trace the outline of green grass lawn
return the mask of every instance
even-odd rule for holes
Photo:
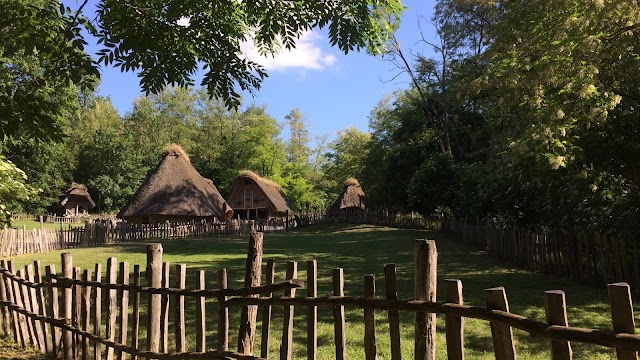
[[[19,221],[12,221],[11,226],[12,228],[21,229],[25,227],[27,230],[36,229],[40,229],[40,222],[31,220],[21,220]],[[43,223],[43,228],[60,229],[61,225],[66,230],[69,226],[76,227],[85,225],[82,223],[70,223],[66,224],[52,223]]]
[[[490,258],[441,234],[422,231],[360,226],[351,228],[339,225],[311,227],[285,234],[264,234],[264,259],[276,258],[276,281],[283,281],[286,260],[298,261],[298,278],[306,279],[306,260],[318,259],[319,296],[331,296],[331,280],[332,268],[343,267],[345,276],[345,293],[349,296],[363,296],[363,274],[375,274],[378,297],[384,295],[383,264],[396,262],[398,271],[398,291],[400,299],[411,299],[413,292],[413,257],[415,239],[436,239],[438,250],[438,299],[444,299],[443,279],[448,278],[462,279],[465,303],[484,307],[484,289],[497,286],[505,286],[512,312],[544,322],[543,297],[545,290],[560,289],[567,293],[568,318],[571,325],[611,331],[606,287],[589,287],[564,279],[527,272]],[[206,270],[208,288],[217,288],[215,271],[227,267],[230,287],[242,287],[248,237],[234,238],[184,239],[163,241],[164,259],[172,264],[183,263],[187,265],[187,287],[195,287],[195,271],[201,269]],[[102,263],[104,272],[107,257],[115,257],[120,261],[125,261],[145,267],[145,243],[124,243],[110,246],[71,250],[75,266],[93,269],[96,262]],[[465,325],[465,351],[468,359],[494,359],[489,323],[467,318]],[[362,310],[347,308],[347,359],[364,358]],[[519,359],[550,359],[550,344],[545,339],[533,338],[520,331],[514,331]],[[330,307],[320,307],[319,312],[319,359],[334,359],[332,313]],[[306,358],[306,324],[304,308],[296,309],[294,337],[294,358]],[[385,312],[377,312],[377,341],[379,359],[390,358],[388,328]],[[615,359],[615,352],[598,346],[573,344],[574,355],[580,359]],[[413,313],[401,313],[403,358],[413,358]],[[282,331],[282,308],[274,308],[270,346],[272,358],[277,358]],[[60,251],[36,255],[15,257],[16,264],[21,267],[38,257],[43,265],[54,264],[60,272]],[[207,348],[216,347],[215,304],[212,300],[207,303]],[[195,302],[187,299],[189,350],[194,350],[195,329],[194,324]],[[444,328],[444,317],[438,316],[437,359],[446,359]],[[236,349],[239,311],[231,309],[230,348]],[[299,289],[300,297],[307,289]],[[256,340],[257,355],[260,347]],[[173,323],[169,332],[173,335]],[[259,330],[256,339],[260,339]]]

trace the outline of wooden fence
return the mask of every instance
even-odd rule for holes
[[[120,242],[183,238],[188,237],[199,237],[236,236],[247,235],[254,231],[267,232],[275,232],[286,231],[286,221],[281,219],[274,220],[232,220],[222,223],[198,223],[194,222],[182,223],[142,224],[130,224],[123,222],[104,221],[100,222],[87,222],[82,226],[74,226],[68,225],[66,229],[61,225],[60,229],[43,228],[27,230],[26,228],[18,229],[5,228],[0,231],[0,256],[12,256],[37,253],[63,249],[95,246]]]
[[[426,217],[413,213],[404,214],[396,213],[390,213],[387,211],[370,210],[366,209],[364,210],[344,210],[337,213],[315,212],[304,212],[296,214],[294,218],[296,221],[296,226],[303,226],[321,223],[343,223],[364,224],[402,228],[413,229],[418,229],[438,231],[442,230],[442,219],[434,217]]]
[[[85,214],[78,216],[60,216],[53,214],[40,215],[28,214],[11,214],[11,221],[42,221],[46,223],[71,224],[76,223],[83,223],[87,221],[91,222],[105,220],[115,220],[116,216],[113,214]]]
[[[95,271],[74,268],[70,253],[62,254],[62,274],[57,274],[53,265],[47,266],[45,280],[38,261],[17,271],[13,261],[0,260],[0,314],[2,318],[0,329],[20,344],[69,359],[153,358],[158,359],[252,359],[273,357],[277,354],[282,359],[292,359],[294,313],[302,311],[306,316],[306,337],[304,341],[307,359],[315,359],[321,350],[335,352],[336,359],[346,359],[345,306],[362,309],[365,332],[362,353],[366,360],[377,358],[378,346],[390,348],[392,360],[401,359],[400,311],[415,313],[415,333],[414,346],[416,359],[435,359],[436,314],[444,314],[448,359],[464,359],[464,318],[474,318],[490,322],[495,359],[516,359],[512,327],[549,340],[553,359],[572,359],[571,341],[596,344],[616,349],[618,359],[635,359],[640,346],[640,337],[634,334],[633,311],[629,286],[623,282],[608,285],[613,331],[607,332],[568,326],[564,293],[560,291],[545,292],[546,323],[537,322],[510,312],[505,290],[501,287],[485,289],[486,307],[463,305],[462,284],[460,280],[446,280],[446,302],[436,302],[437,251],[435,241],[417,239],[415,250],[415,299],[400,301],[396,292],[396,264],[384,265],[385,297],[377,297],[374,275],[364,275],[364,292],[362,297],[344,297],[344,274],[341,268],[333,269],[333,292],[328,296],[318,296],[317,261],[307,261],[306,297],[297,297],[296,290],[305,285],[297,277],[297,262],[287,262],[285,281],[275,282],[275,261],[267,260],[263,286],[263,233],[251,233],[243,288],[229,290],[226,268],[217,271],[218,285],[214,290],[205,288],[205,271],[197,271],[197,289],[185,289],[186,264],[175,265],[175,287],[169,285],[170,265],[162,260],[161,244],[149,244],[147,248],[146,286],[142,286],[140,265],[133,266],[132,281],[128,263],[109,258],[105,278],[100,264],[96,264]],[[333,350],[318,346],[317,327],[319,306],[333,309],[334,337]],[[283,306],[282,335],[279,351],[269,347],[273,306]],[[231,351],[229,345],[230,311],[239,311],[237,351]],[[377,337],[375,312],[386,311],[389,327],[388,341]],[[208,314],[215,314],[217,321],[215,347],[207,337],[206,318]],[[195,345],[187,349],[185,319],[189,316],[195,323]],[[187,297],[195,301],[195,315],[184,312]],[[215,312],[207,311],[205,299],[215,299]],[[256,347],[258,322],[261,328],[259,346]]]
[[[568,277],[579,281],[602,284],[603,283],[628,282],[636,291],[640,289],[640,254],[637,246],[632,240],[601,234],[572,234],[560,232],[546,233],[537,233],[516,227],[508,229],[499,229],[484,224],[448,219],[444,222],[444,230],[452,234],[461,241],[472,244],[491,255],[513,263],[523,268],[534,271]]]

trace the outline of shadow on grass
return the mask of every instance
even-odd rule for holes
[[[466,304],[484,306],[484,289],[497,286],[505,286],[512,312],[544,322],[543,297],[545,290],[564,290],[567,294],[568,314],[570,325],[611,330],[606,288],[582,286],[566,279],[528,272],[491,258],[473,248],[450,239],[440,233],[369,226],[355,226],[332,224],[309,227],[287,233],[264,234],[264,259],[276,259],[276,281],[283,281],[286,261],[298,261],[298,278],[306,280],[306,260],[316,259],[318,263],[318,296],[332,295],[332,269],[339,267],[345,268],[345,294],[349,296],[363,296],[363,275],[375,274],[379,298],[384,294],[383,265],[394,262],[397,266],[398,297],[407,300],[413,298],[413,270],[415,239],[435,239],[438,249],[438,284],[447,278],[462,279]],[[196,288],[196,270],[206,270],[206,288],[218,288],[216,273],[221,268],[227,268],[229,287],[242,287],[249,237],[231,237],[227,238],[193,238],[158,241],[164,246],[164,260],[172,263],[170,281],[174,285],[174,264],[183,263],[187,265],[187,288]],[[106,269],[106,258],[112,256],[132,264],[139,263],[144,272],[146,258],[146,242],[122,243],[90,249],[72,250],[75,265],[93,269],[93,262],[101,262]],[[492,358],[491,336],[488,323],[469,319],[466,329],[466,350],[471,358]],[[550,342],[515,331],[519,353],[527,354],[524,358],[548,358]],[[330,307],[321,307],[319,313],[318,347],[333,348],[333,320]],[[306,316],[303,308],[296,308],[294,357],[304,357]],[[206,323],[207,327],[207,347],[214,347],[217,330],[216,300],[210,299],[207,303]],[[282,331],[282,307],[274,307],[270,346],[273,354],[277,354]],[[403,354],[412,352],[413,314],[402,313]],[[612,352],[604,348],[575,344],[575,353],[578,358],[607,358]],[[195,347],[195,300],[187,299],[186,306],[189,350]],[[237,342],[237,329],[240,308],[230,310],[230,348],[235,350]],[[379,348],[388,352],[388,333],[381,333],[387,316],[379,312]],[[348,323],[362,323],[362,310],[347,308],[346,314]],[[357,330],[351,330],[347,342],[358,347],[362,339]],[[48,259],[59,267],[59,253]],[[439,286],[437,298],[444,299],[444,286]],[[29,258],[15,258],[19,266],[25,265]],[[438,318],[438,332],[443,333],[443,317]],[[170,305],[170,322],[174,317],[174,305]],[[306,289],[298,289],[298,296],[304,296]]]

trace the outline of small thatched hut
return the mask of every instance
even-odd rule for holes
[[[65,216],[77,216],[87,212],[91,208],[95,207],[95,203],[88,192],[87,187],[82,184],[74,184],[64,195],[60,196],[60,200],[57,205],[58,213]]]
[[[291,205],[281,188],[277,183],[261,177],[250,171],[242,171],[234,181],[230,192],[227,197],[227,201],[231,206],[236,214],[243,219],[268,219],[284,216],[287,212],[291,213]]]
[[[340,195],[327,211],[328,215],[337,215],[358,214],[364,211],[365,207],[363,199],[365,195],[357,179],[353,178],[350,178],[345,181],[343,191]]]
[[[162,159],[156,167],[147,177],[140,187],[117,216],[131,223],[145,223],[182,222],[208,220],[226,220],[233,216],[233,211],[224,200],[211,180],[201,176],[191,164],[188,156],[179,145],[171,144],[164,150]]]

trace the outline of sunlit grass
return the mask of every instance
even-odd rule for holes
[[[462,279],[466,304],[484,306],[484,289],[497,286],[505,286],[512,312],[544,322],[543,300],[544,290],[560,289],[567,293],[568,318],[571,325],[611,331],[606,287],[589,287],[564,279],[527,272],[488,257],[439,233],[362,226],[356,227],[334,225],[311,227],[285,234],[264,234],[264,259],[272,258],[276,260],[276,281],[283,281],[286,261],[298,261],[298,278],[306,280],[306,261],[312,259],[318,260],[318,296],[331,296],[331,280],[332,268],[343,267],[345,276],[345,293],[349,296],[361,296],[363,292],[363,275],[375,274],[378,297],[384,295],[383,264],[396,262],[398,271],[398,292],[401,299],[411,299],[413,291],[413,253],[415,240],[427,238],[436,240],[438,249],[438,299],[444,299],[443,279],[448,278]],[[228,269],[229,287],[242,287],[248,237],[231,238],[185,239],[161,241],[164,249],[163,260],[172,264],[183,263],[187,265],[187,287],[195,288],[195,271],[205,269],[208,288],[217,288],[216,271],[224,267]],[[143,271],[146,263],[145,243],[124,243],[94,248],[70,250],[75,266],[93,269],[96,262],[102,263],[104,273],[108,256],[132,264],[140,264]],[[465,325],[466,356],[473,359],[494,359],[489,323],[467,318]],[[361,309],[346,308],[347,359],[364,358],[363,341],[364,328]],[[318,359],[335,359],[333,340],[333,320],[330,306],[319,309],[318,343],[320,351]],[[547,340],[529,337],[526,333],[515,331],[517,353],[521,359],[550,359],[550,346]],[[306,357],[306,312],[304,308],[296,308],[294,327],[294,358]],[[390,358],[388,327],[385,312],[377,312],[377,338],[379,359]],[[413,358],[413,313],[401,313],[403,358]],[[273,308],[270,348],[270,358],[277,358],[282,331],[282,307]],[[602,347],[572,344],[576,358],[603,359],[614,358],[615,352]],[[215,300],[207,301],[207,348],[216,348],[216,323]],[[15,258],[17,265],[23,266],[37,257],[43,265],[54,264],[60,272],[60,251]],[[195,302],[187,299],[187,320],[188,350],[195,349]],[[438,359],[446,359],[443,317],[439,317],[437,341]],[[237,347],[238,309],[231,309],[230,349]],[[306,289],[298,289],[298,296],[304,296]],[[256,341],[256,354],[259,354],[259,341]],[[256,339],[260,339],[260,322]],[[172,338],[173,326],[171,322],[170,333]],[[173,339],[168,349],[173,350]]]
[[[31,220],[21,220],[17,221],[11,221],[11,228],[21,229],[26,228],[27,230],[36,229],[40,229],[40,222]],[[47,223],[45,222],[41,225],[45,228],[52,229],[59,229],[63,228],[66,229],[70,226],[74,227],[83,226],[83,223],[69,223],[65,224],[53,223]]]

